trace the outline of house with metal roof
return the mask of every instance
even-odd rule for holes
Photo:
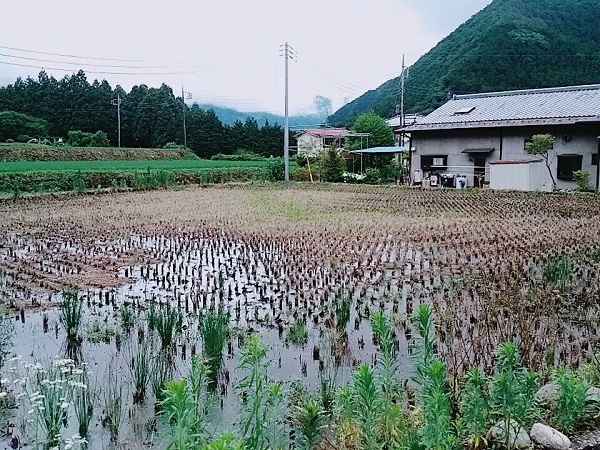
[[[325,128],[300,130],[296,135],[298,147],[298,154],[301,155],[315,156],[332,145],[336,145],[339,149],[344,146],[346,137],[351,134],[350,131],[344,128],[336,128],[329,127]]]
[[[579,170],[589,171],[592,187],[598,189],[600,178],[598,162],[600,129],[600,84],[465,95],[458,95],[416,123],[402,129],[411,136],[411,172],[414,180],[424,180],[435,179],[446,174],[466,176],[468,186],[482,186],[490,182],[490,162],[503,161],[530,161],[535,158],[525,152],[525,144],[534,134],[552,134],[555,138],[554,148],[549,152],[552,171],[559,189],[574,189],[573,172]],[[541,174],[541,189],[553,187],[545,166]]]

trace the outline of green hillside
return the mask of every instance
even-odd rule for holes
[[[596,0],[496,0],[462,25],[416,62],[410,69],[410,76],[406,79],[405,110],[412,113],[428,113],[442,104],[453,94],[473,93],[596,83],[600,83],[600,2]],[[384,117],[393,116],[398,101],[399,77],[388,81],[375,90],[368,92],[342,108],[329,117],[329,122],[335,125],[350,125],[358,114],[371,110]]]

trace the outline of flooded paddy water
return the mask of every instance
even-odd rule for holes
[[[600,321],[600,200],[593,196],[419,190],[361,186],[292,187],[234,186],[163,191],[30,198],[0,203],[0,300],[7,310],[15,333],[10,353],[21,358],[7,361],[3,373],[7,379],[23,379],[23,360],[48,366],[55,357],[68,358],[87,367],[94,408],[89,434],[89,448],[164,448],[164,423],[155,413],[156,394],[149,382],[142,401],[135,401],[134,370],[141,352],[149,352],[154,360],[160,359],[161,342],[154,327],[157,315],[180,311],[182,321],[175,327],[166,379],[179,379],[188,375],[192,355],[203,355],[202,319],[209,313],[223,313],[228,319],[226,342],[215,385],[217,400],[210,413],[216,430],[235,430],[241,401],[237,387],[245,374],[238,368],[241,349],[250,335],[257,332],[267,346],[268,374],[291,391],[300,388],[319,393],[323,376],[339,386],[347,384],[357,363],[375,363],[376,347],[370,325],[371,314],[382,311],[391,319],[395,333],[395,350],[403,383],[413,374],[410,346],[415,334],[410,320],[420,303],[433,304],[439,340],[437,350],[447,363],[454,385],[466,368],[476,365],[489,370],[493,362],[493,349],[500,343],[515,339],[521,344],[524,363],[533,368],[576,366],[592,357],[598,338],[595,331]],[[59,320],[62,291],[76,287],[84,306],[82,325],[74,344]],[[4,410],[5,445],[32,446],[27,408]],[[107,393],[111,379],[122,387],[122,416],[116,438],[106,423]],[[548,283],[547,263],[568,257],[571,275],[561,283]],[[68,437],[78,432],[76,421],[71,419],[61,433]]]

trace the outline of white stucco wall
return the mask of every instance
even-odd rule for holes
[[[524,152],[525,141],[534,134],[549,133],[556,137],[554,148],[550,153],[551,169],[559,189],[573,189],[577,186],[573,181],[559,180],[557,176],[557,155],[566,154],[579,154],[583,156],[581,169],[590,172],[590,185],[595,188],[596,172],[596,165],[592,165],[592,155],[597,152],[598,144],[596,139],[597,133],[592,129],[570,127],[538,129],[532,129],[527,127],[504,130],[496,129],[457,131],[452,130],[431,132],[413,132],[412,146],[415,150],[411,155],[412,170],[421,168],[421,155],[448,155],[448,172],[468,174],[469,186],[473,186],[473,162],[469,161],[470,154],[462,153],[466,148],[494,148],[495,150],[487,155],[486,164],[489,167],[488,161],[516,159],[538,159]],[[551,186],[551,179],[545,164],[541,164],[540,174],[542,190],[547,186]],[[489,169],[486,172],[486,181],[489,181]]]

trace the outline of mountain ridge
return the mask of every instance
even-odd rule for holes
[[[600,78],[600,4],[595,0],[495,0],[457,28],[410,67],[410,75],[405,81],[405,112],[427,114],[438,107],[454,94],[474,93],[599,83]],[[396,77],[369,91],[341,108],[327,119],[332,125],[349,126],[360,113],[371,110],[385,118],[393,115],[398,101],[400,77]]]

